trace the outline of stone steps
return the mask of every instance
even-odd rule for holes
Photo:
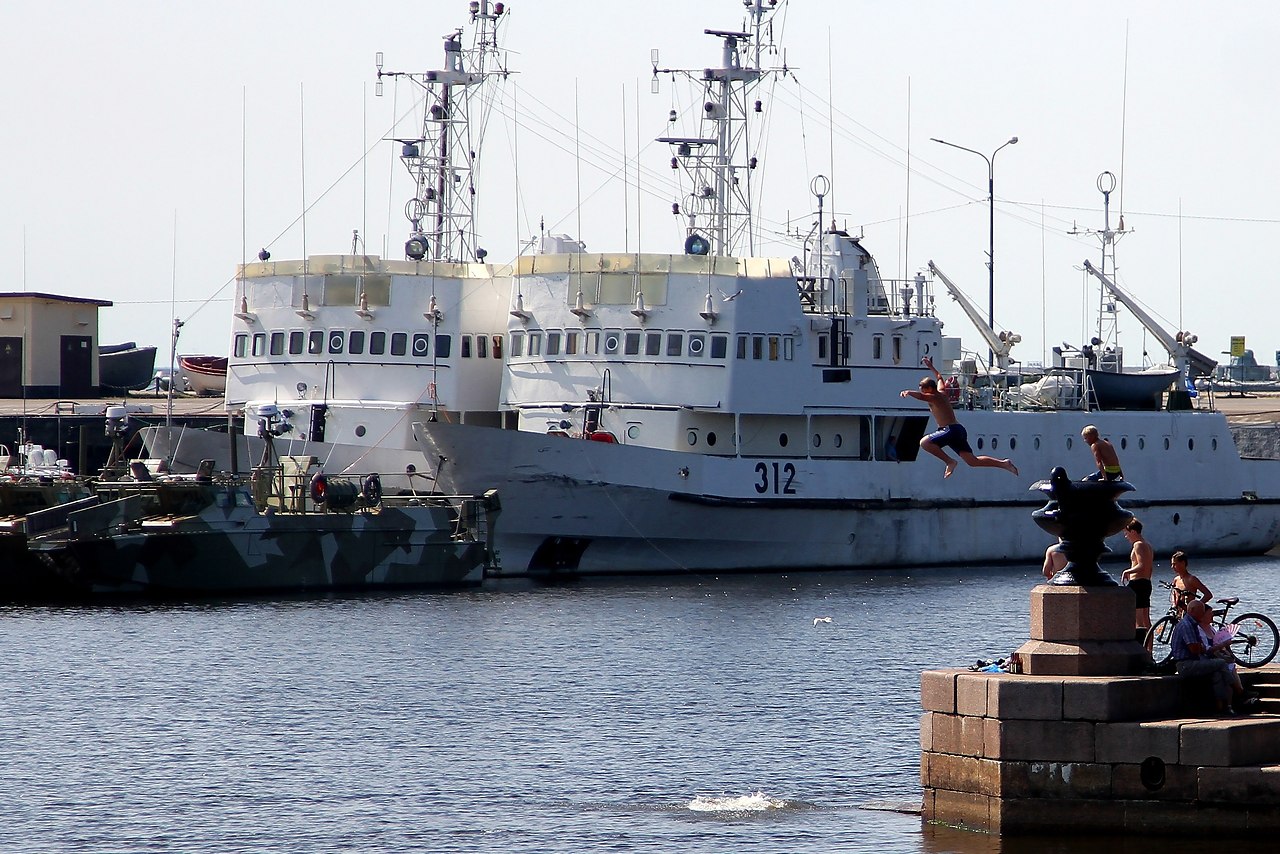
[[[1247,690],[1253,691],[1259,694],[1260,701],[1253,714],[1275,715],[1280,716],[1280,669],[1269,664],[1267,667],[1254,670],[1239,668],[1241,679]]]

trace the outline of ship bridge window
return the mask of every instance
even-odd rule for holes
[[[584,355],[598,355],[600,346],[600,332],[597,330],[588,330],[585,334],[583,352]]]
[[[705,334],[698,333],[690,333],[688,343],[688,354],[692,357],[701,357],[705,354],[706,342]]]
[[[629,330],[624,333],[624,355],[638,355],[640,344],[640,331]]]
[[[559,331],[547,331],[547,342],[546,352],[548,356],[555,356],[560,354],[562,341],[563,337],[563,333]]]
[[[902,348],[903,340],[901,335],[894,335],[892,338],[892,359],[895,364],[899,364],[902,359]]]
[[[770,361],[778,361],[780,353],[780,336],[774,335],[768,336],[768,357]]]
[[[752,337],[752,360],[761,360],[763,357],[763,352],[764,336],[757,335]]]
[[[542,334],[539,332],[529,332],[527,338],[528,345],[527,352],[528,356],[537,356],[541,355],[542,349]]]
[[[340,330],[334,330],[329,333],[328,348],[329,354],[339,354],[343,352],[345,343],[345,334]]]
[[[633,302],[635,291],[635,279],[633,273],[599,273],[598,303],[608,305],[624,305]]]
[[[735,358],[741,360],[747,358],[748,340],[748,335],[739,335],[736,337],[735,354]]]
[[[512,358],[523,357],[524,347],[524,333],[520,332],[511,332],[510,350]]]
[[[472,336],[465,334],[461,336],[460,343],[460,354],[461,358],[468,358],[472,357]]]
[[[389,276],[381,275],[364,275],[361,280],[361,288],[369,306],[386,306],[390,305],[391,280]]]
[[[382,331],[376,331],[369,334],[369,353],[372,355],[381,355],[385,353],[386,347],[386,332]]]
[[[252,348],[252,356],[261,356],[264,354],[266,342],[266,335],[263,333],[257,333],[253,335]]]
[[[872,358],[875,360],[879,360],[883,358],[883,335],[874,335],[872,345]]]
[[[476,335],[476,354],[477,358],[486,358],[488,355],[487,347],[488,339],[485,335]],[[495,340],[501,340],[496,335]]]
[[[711,334],[711,358],[724,360],[727,356],[728,334]]]
[[[270,334],[270,338],[269,351],[270,355],[277,356],[284,354],[285,334],[281,331],[275,331]]]
[[[248,338],[247,334],[237,334],[234,340],[233,355],[238,358],[243,358],[246,354],[247,350]]]
[[[670,332],[667,336],[667,340],[666,355],[670,357],[680,357],[683,353],[683,334],[678,332]]]
[[[364,354],[366,332],[362,330],[354,330],[349,333],[348,342],[348,352],[351,354]]]
[[[301,331],[291,331],[289,337],[289,343],[288,350],[291,355],[298,355],[303,352],[305,344],[305,334]]]
[[[606,330],[604,337],[604,353],[610,355],[617,354],[621,345],[621,334],[619,330]]]
[[[645,356],[656,356],[661,355],[662,340],[663,336],[661,332],[654,332],[653,331],[645,333]]]
[[[430,334],[422,333],[412,335],[412,356],[420,358],[425,357],[429,354],[430,348]]]
[[[391,339],[390,352],[392,356],[404,356],[407,351],[407,344],[408,340],[407,333],[399,332],[392,334]]]
[[[565,332],[564,347],[564,351],[566,355],[576,355],[579,350],[579,345],[580,333],[575,330],[568,330]]]
[[[794,340],[790,335],[782,339],[783,347],[783,359],[789,361],[794,359]]]
[[[820,362],[825,362],[828,358],[828,334],[822,333],[817,338],[817,357]]]
[[[314,330],[309,333],[308,342],[308,354],[313,355],[318,355],[323,353],[324,341],[324,332],[321,330]]]
[[[358,279],[355,275],[339,274],[329,274],[322,277],[323,287],[320,301],[325,305],[335,305],[348,306],[357,305]]]
[[[438,334],[435,339],[436,355],[438,359],[446,359],[450,357],[451,353],[451,344],[452,336],[448,334]]]

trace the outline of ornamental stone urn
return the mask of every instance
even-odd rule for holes
[[[1047,494],[1051,501],[1031,515],[1040,528],[1060,538],[1069,563],[1046,584],[1036,586],[1031,593],[1030,640],[1017,651],[1026,675],[1090,676],[1133,675],[1142,673],[1151,657],[1135,638],[1135,596],[1129,588],[1120,586],[1098,566],[1098,557],[1108,551],[1104,539],[1120,531],[1133,515],[1116,504],[1116,497],[1135,488],[1125,481],[1071,481],[1062,467],[1054,469],[1048,481],[1039,481],[1031,487]]]
[[[1134,515],[1115,503],[1118,496],[1135,488],[1126,481],[1071,481],[1063,467],[1055,467],[1048,480],[1037,481],[1031,488],[1046,493],[1051,501],[1032,514],[1037,525],[1047,532],[1062,539],[1062,548],[1069,562],[1047,582],[1055,586],[1116,586],[1117,582],[1098,566],[1098,558],[1110,550],[1104,542],[1106,538],[1120,532]]]

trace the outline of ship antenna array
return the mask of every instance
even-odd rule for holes
[[[672,146],[671,168],[682,172],[688,189],[682,201],[672,202],[672,214],[686,218],[685,252],[696,255],[755,254],[755,235],[752,225],[754,198],[751,177],[759,162],[750,148],[752,117],[765,111],[762,99],[753,96],[763,78],[790,73],[784,61],[781,67],[765,69],[761,64],[761,55],[777,53],[772,34],[772,18],[785,4],[785,0],[745,0],[748,18],[740,32],[708,29],[703,32],[722,41],[721,67],[690,70],[659,67],[658,50],[651,51],[652,73],[651,92],[659,92],[660,74],[700,81],[704,90],[699,135],[669,135],[657,139]],[[679,117],[672,109],[668,120],[674,124]]]
[[[510,75],[498,45],[498,29],[509,9],[502,2],[474,0],[470,4],[471,46],[464,46],[464,27],[444,35],[444,63],[441,69],[419,73],[385,70],[383,52],[376,53],[377,78],[374,96],[383,96],[383,78],[405,78],[423,89],[423,121],[420,135],[412,138],[392,138],[401,145],[400,157],[415,184],[415,195],[405,204],[405,215],[411,226],[404,253],[409,259],[458,262],[483,261],[488,252],[479,245],[475,224],[477,195],[475,175],[489,101],[486,96],[489,82]]]
[[[1111,227],[1110,210],[1111,193],[1117,188],[1117,178],[1111,171],[1103,171],[1097,178],[1096,185],[1104,200],[1103,217],[1103,227],[1099,229],[1081,228],[1074,224],[1069,235],[1093,235],[1100,241],[1100,269],[1103,274],[1116,278],[1115,245],[1120,239],[1131,231],[1125,228],[1123,214],[1120,214],[1117,229]],[[1099,286],[1099,296],[1096,340],[1093,346],[1104,345],[1117,346],[1118,338],[1116,303],[1109,296],[1105,286]]]

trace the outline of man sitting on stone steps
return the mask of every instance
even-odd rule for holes
[[[1231,703],[1236,687],[1227,662],[1213,654],[1229,645],[1230,641],[1211,647],[1206,647],[1199,625],[1207,606],[1201,601],[1192,601],[1188,606],[1185,614],[1175,627],[1171,640],[1171,652],[1179,676],[1196,677],[1208,677],[1214,696],[1218,714],[1235,715],[1235,711]]]

